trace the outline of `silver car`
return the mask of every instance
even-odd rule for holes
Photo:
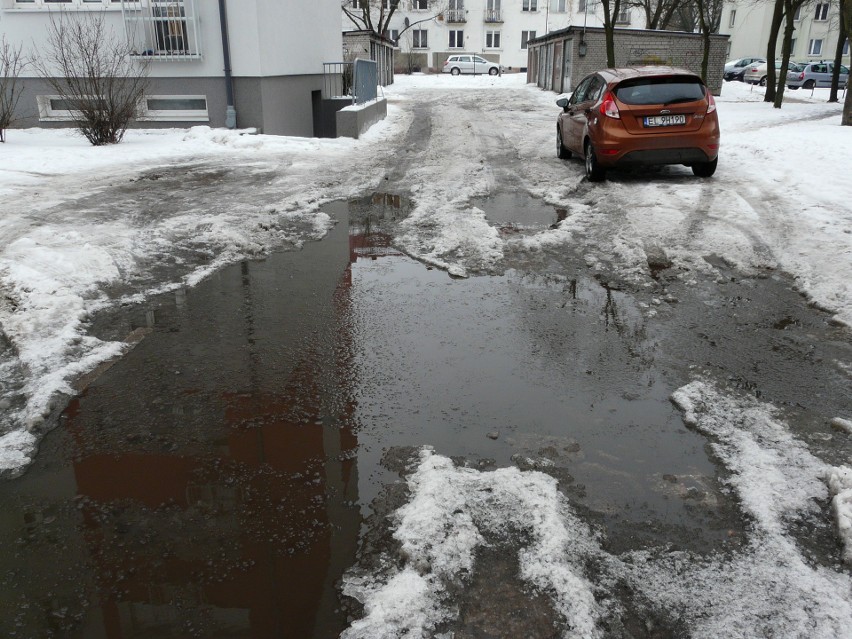
[[[494,76],[502,73],[503,69],[502,65],[487,60],[478,55],[470,54],[460,54],[449,56],[442,69],[442,73],[450,73],[454,75],[458,75],[462,73],[473,74],[488,74]]]
[[[735,80],[743,81],[743,75],[746,68],[752,64],[757,64],[765,62],[765,58],[759,57],[747,57],[729,61],[724,66],[724,80],[728,81]]]
[[[797,70],[790,70],[787,74],[787,86],[791,89],[797,89],[801,87],[807,89],[812,89],[816,87],[831,87],[832,75],[834,66],[832,62],[809,63]],[[839,87],[845,87],[848,80],[849,72],[847,67],[840,65]]]

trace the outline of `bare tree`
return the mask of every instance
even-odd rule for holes
[[[6,40],[5,33],[0,38],[0,144],[5,142],[5,131],[15,120],[15,112],[20,96],[19,76],[29,62],[23,55],[21,45],[14,47]]]
[[[776,57],[778,35],[779,35],[784,18],[785,12],[785,0],[775,0],[772,20],[770,24],[770,28],[769,37],[767,45],[767,72],[766,91],[764,97],[764,102],[774,102],[775,98],[777,84],[775,73],[774,61]]]
[[[840,69],[842,62],[843,50],[848,34],[842,17],[846,0],[839,0],[840,13],[838,34],[838,38],[835,52],[830,93],[828,102],[838,102],[838,96]]]
[[[683,0],[629,0],[628,6],[641,9],[645,17],[645,29],[666,29],[669,25],[676,11],[683,2]]]
[[[603,17],[606,47],[607,65],[610,69],[615,67],[614,31],[616,20],[622,8],[621,0],[601,0],[601,5],[603,9]]]
[[[774,108],[781,108],[787,80],[787,71],[791,54],[793,34],[795,27],[794,16],[809,0],[784,0],[784,19],[785,25],[782,43],[782,57],[778,77],[776,81],[773,103]],[[774,76],[774,59],[767,59],[767,92]]]
[[[841,13],[844,29],[847,34],[852,33],[852,2],[846,0],[841,5]],[[841,125],[846,126],[852,126],[852,94],[847,87],[842,116]]]
[[[721,20],[721,16],[723,7],[723,0],[692,0],[693,7],[697,18],[703,44],[703,51],[701,73],[702,78],[706,83],[708,80],[708,72],[711,41],[710,34],[718,33]]]
[[[366,30],[371,31],[378,35],[383,36],[390,31],[391,20],[396,12],[406,0],[341,0],[341,9],[346,16],[358,30]],[[435,0],[412,0],[423,4],[428,10],[428,16],[416,21],[406,21],[402,29],[398,30],[400,36],[414,26],[430,21],[441,15],[446,8],[446,2],[439,2]]]
[[[45,45],[41,54],[34,62],[37,71],[51,86],[72,116],[77,129],[95,146],[120,142],[137,110],[147,88],[148,62],[131,56],[130,42],[107,27],[104,13],[77,12],[73,13],[63,11],[52,14]]]

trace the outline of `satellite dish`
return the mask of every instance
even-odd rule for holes
[[[410,25],[410,22],[408,17],[405,17],[404,20],[404,25],[407,29]]]

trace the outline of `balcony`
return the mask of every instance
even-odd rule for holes
[[[197,0],[149,0],[145,1],[121,0],[121,7],[127,34],[132,46],[133,55],[162,61],[187,61],[201,59],[202,53]]]
[[[484,20],[487,23],[498,23],[503,22],[500,9],[485,9]]]
[[[466,11],[463,9],[459,9],[457,10],[446,10],[444,13],[447,23],[466,23]]]

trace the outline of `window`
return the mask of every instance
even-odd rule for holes
[[[816,5],[814,21],[825,21],[828,19],[829,5],[828,3],[821,3]]]
[[[522,31],[521,36],[521,49],[526,49],[528,48],[527,44],[529,40],[536,38],[536,31],[532,31]]]
[[[40,95],[36,97],[40,121],[73,121],[79,114],[75,108],[74,101],[57,95]],[[85,97],[86,100],[94,100],[94,98]]]
[[[551,0],[550,11],[554,13],[563,13],[567,12],[567,0]]]
[[[389,39],[395,44],[397,44],[399,40],[399,30],[397,29],[391,29]]]
[[[809,43],[809,48],[808,55],[820,55],[822,50],[822,46],[823,40],[821,39],[811,39]]]
[[[791,41],[790,48],[790,52],[791,56],[795,56],[796,38],[792,38]]]
[[[737,13],[736,9],[732,9],[730,14],[729,27],[733,27],[735,26],[736,14]]]
[[[801,17],[801,5],[797,7],[793,17],[794,21],[799,21]]]
[[[594,8],[588,6],[591,2],[591,0],[579,0],[578,5],[578,11],[582,12],[586,12],[588,8]]]
[[[537,11],[537,0],[523,0],[522,5],[522,11],[529,12],[533,12]]]
[[[121,0],[14,0],[14,5],[29,8],[46,8],[53,4],[65,4],[78,7],[85,7],[91,9],[101,9],[110,7],[115,8],[121,8]]]
[[[616,17],[615,22],[617,24],[630,24],[630,8],[621,9]]]
[[[449,48],[464,48],[464,34],[463,30],[449,30]]]
[[[842,53],[843,56],[849,55],[850,47],[850,43],[848,39],[844,42]]]
[[[412,32],[412,48],[428,48],[428,31],[424,29],[413,29]]]
[[[412,0],[411,5],[412,10],[418,11],[427,10],[429,4],[428,0]]]
[[[206,96],[149,95],[144,97],[139,109],[139,120],[178,121],[209,121],[209,117]]]
[[[500,48],[500,31],[486,31],[486,35],[485,46],[487,48],[494,48],[492,49]]]

